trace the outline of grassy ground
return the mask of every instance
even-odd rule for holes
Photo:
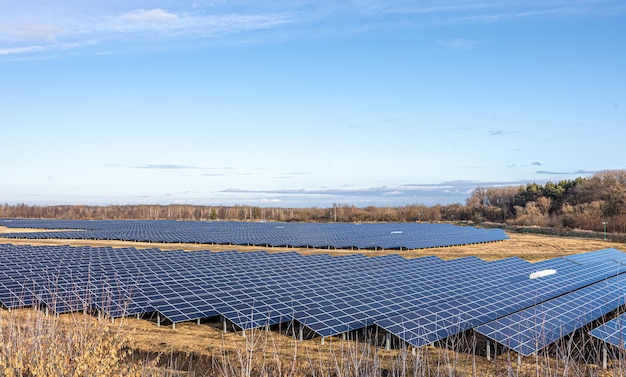
[[[368,376],[381,375],[380,370],[386,370],[387,375],[446,376],[468,375],[475,376],[554,376],[559,375],[585,376],[622,375],[626,370],[618,361],[612,361],[618,368],[603,372],[593,364],[572,363],[566,359],[547,358],[542,355],[524,358],[521,365],[517,365],[517,355],[503,352],[495,361],[487,361],[485,357],[463,352],[452,352],[458,347],[425,347],[416,351],[415,355],[404,349],[386,351],[379,347],[372,347],[362,342],[345,341],[337,337],[330,338],[322,345],[318,337],[298,343],[290,334],[275,328],[271,332],[256,331],[244,337],[239,333],[222,333],[219,324],[204,323],[200,326],[193,323],[178,324],[175,329],[165,326],[157,327],[154,322],[129,318],[123,321],[124,349],[131,352],[126,358],[145,366],[158,355],[159,375],[237,376]],[[373,256],[395,253],[409,258],[433,255],[448,259],[470,256],[491,260],[515,256],[534,261],[611,247],[626,251],[626,245],[597,240],[554,237],[522,234],[510,234],[511,239],[506,241],[466,246],[397,251],[379,250],[328,250],[296,249],[303,254],[325,253],[335,255],[358,253]],[[279,252],[291,249],[185,244],[158,244],[114,241],[40,240],[16,240],[0,238],[0,243],[47,245],[76,245],[197,250],[265,250]],[[32,316],[27,309],[9,312],[0,309],[0,321],[7,335],[7,327],[24,321],[14,319]],[[72,326],[76,323],[75,314],[59,316],[60,326]],[[120,333],[120,325],[103,321],[113,333]],[[143,368],[143,375],[153,375],[152,369]],[[17,231],[0,227],[0,233]]]
[[[211,324],[181,324],[174,329],[170,327],[159,327],[147,321],[127,318],[114,323],[78,313],[57,317],[44,315],[40,310],[24,309],[11,311],[0,310],[0,335],[2,342],[0,349],[0,376],[56,376],[60,375],[87,376],[254,376],[335,377],[426,376],[431,377],[454,376],[533,376],[537,377],[558,376],[623,376],[626,370],[622,359],[611,359],[608,371],[600,368],[597,356],[594,362],[572,361],[578,351],[564,346],[557,352],[561,357],[547,356],[543,353],[522,358],[520,364],[514,352],[501,352],[491,359],[468,351],[474,339],[466,336],[435,346],[427,346],[419,349],[399,348],[388,351],[367,342],[346,340],[336,337],[327,338],[323,345],[318,338],[297,342],[287,333],[259,330],[247,332],[245,337],[233,332],[225,334]]]

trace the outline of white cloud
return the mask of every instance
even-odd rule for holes
[[[401,195],[404,194],[404,191],[396,190],[395,191],[391,191],[383,193],[382,195],[385,196]]]
[[[277,0],[272,2],[243,0],[228,1],[220,0],[197,1],[181,7],[178,2],[159,0],[152,2],[155,6],[150,9],[131,9],[123,2],[115,2],[95,7],[89,2],[58,1],[52,2],[44,1],[34,4],[8,4],[0,15],[0,50],[7,54],[24,54],[59,49],[58,44],[85,46],[84,40],[101,43],[121,40],[140,43],[168,38],[215,38],[279,28],[287,30],[279,37],[317,34],[328,35],[337,32],[360,32],[376,27],[406,27],[463,22],[498,22],[507,19],[525,17],[578,17],[590,14],[626,14],[626,6],[619,0],[604,0],[600,2],[591,0],[531,0],[522,3],[497,0],[426,0],[418,2],[410,0],[391,0],[382,2],[371,0],[348,0],[344,2],[325,0]],[[479,41],[461,38],[436,41],[442,46],[464,50],[475,49]]]
[[[441,39],[436,42],[442,46],[459,50],[471,50],[475,48],[479,42],[475,40],[463,39]]]
[[[27,53],[40,52],[47,51],[51,49],[51,47],[47,46],[27,46],[23,47],[19,47],[9,48],[0,49],[0,55],[13,55]]]
[[[0,48],[0,56],[5,55],[16,55],[30,53],[46,52],[50,51],[59,50],[72,49],[86,46],[92,44],[91,42],[87,41],[83,43],[63,43],[43,45],[35,45],[19,47]]]
[[[6,23],[4,24],[0,24],[0,35],[2,35],[1,39],[16,41],[33,40],[51,40],[67,35],[68,31],[58,25],[41,23],[10,24]]]
[[[117,17],[122,20],[126,20],[142,22],[171,22],[180,18],[175,14],[167,12],[161,9],[155,9],[147,10],[139,9],[137,10],[132,10]]]

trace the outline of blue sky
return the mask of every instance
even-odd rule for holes
[[[0,202],[39,204],[84,204],[173,203],[276,206],[388,205],[461,203],[476,186],[511,185],[569,179],[608,169],[624,169],[623,147],[626,134],[626,5],[622,0],[587,0],[497,1],[493,0],[385,1],[245,1],[0,1],[0,132],[2,143]]]

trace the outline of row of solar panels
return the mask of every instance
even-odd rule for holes
[[[22,219],[1,219],[0,225],[12,228],[32,228],[56,230],[66,230],[62,232],[7,233],[2,237],[26,239],[76,239],[119,240],[145,242],[182,243],[246,245],[269,247],[302,247],[348,249],[417,249],[500,241],[509,238],[502,229],[486,229],[446,224],[399,223],[352,224],[340,223],[298,223],[179,221],[126,221],[44,220]]]
[[[158,312],[174,323],[218,316],[225,318],[241,329],[251,329],[289,321],[297,321],[321,336],[330,336],[375,325],[388,331],[411,345],[423,346],[473,328],[480,333],[523,354],[529,354],[624,304],[626,271],[626,253],[610,249],[533,263],[516,258],[487,262],[474,257],[445,261],[435,257],[407,259],[394,255],[372,258],[359,255],[336,257],[325,255],[303,256],[293,252],[273,254],[262,251],[245,253],[200,251],[196,252],[57,246],[30,246],[0,245],[0,302],[7,308],[43,305],[58,313],[81,310],[85,308],[102,310],[114,317],[153,312]],[[556,271],[540,278],[529,278],[536,271]]]

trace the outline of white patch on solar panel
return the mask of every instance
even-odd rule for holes
[[[554,269],[547,269],[545,270],[537,271],[530,274],[528,278],[533,279],[548,276],[556,274],[557,271]]]

